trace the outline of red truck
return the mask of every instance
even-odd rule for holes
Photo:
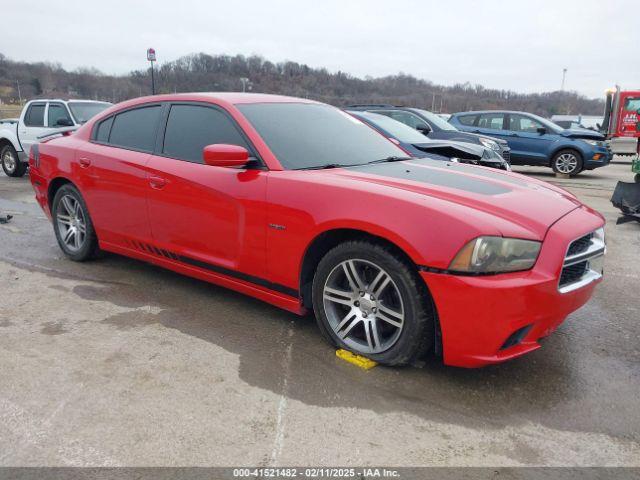
[[[618,155],[635,155],[638,151],[638,138],[640,138],[640,90],[626,91],[622,91],[618,85],[615,88],[607,90],[603,124],[602,129],[609,139],[612,152]]]

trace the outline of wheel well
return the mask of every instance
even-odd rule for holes
[[[0,150],[4,147],[8,145],[13,146],[12,142],[9,140],[5,138],[1,139],[0,140]]]
[[[67,179],[62,177],[58,177],[51,181],[48,188],[48,193],[47,197],[50,210],[51,210],[52,206],[53,199],[60,188],[64,185],[72,182]]]
[[[303,260],[300,277],[300,292],[304,306],[308,308],[312,308],[312,284],[317,265],[328,251],[343,242],[357,240],[365,240],[388,247],[390,249],[417,271],[415,264],[407,254],[400,247],[386,239],[360,230],[350,229],[337,229],[324,232],[316,237],[307,249]]]

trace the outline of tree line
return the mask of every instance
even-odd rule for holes
[[[339,106],[357,103],[375,103],[413,106],[440,112],[493,109],[521,110],[549,117],[554,114],[601,114],[605,105],[601,99],[590,99],[575,92],[561,91],[525,94],[509,90],[490,89],[467,82],[444,86],[403,73],[375,78],[370,77],[360,78],[341,71],[331,72],[324,68],[315,68],[291,61],[274,63],[259,56],[235,56],[194,53],[155,67],[156,93],[204,91],[242,91],[243,87],[248,91],[288,95],[313,99]],[[59,63],[39,62],[33,63],[14,61],[0,54],[0,100],[4,103],[15,103],[41,97],[84,98],[117,102],[151,93],[150,69],[133,71],[124,75],[105,75],[95,68],[82,68],[67,72]]]

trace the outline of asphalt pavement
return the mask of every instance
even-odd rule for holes
[[[632,181],[629,162],[622,162],[569,179],[556,179],[548,169],[521,167],[514,168],[571,190],[607,218],[608,253],[604,279],[591,302],[575,313],[535,352],[509,363],[473,370],[445,367],[435,359],[406,369],[378,367],[365,371],[340,360],[319,335],[312,317],[300,318],[243,295],[114,254],[89,263],[71,263],[59,251],[51,226],[35,202],[28,178],[14,179],[0,174],[0,212],[15,217],[0,229],[0,466],[207,466],[260,465],[515,466],[519,465],[640,466],[640,223],[614,224],[619,212],[608,202],[617,180]]]

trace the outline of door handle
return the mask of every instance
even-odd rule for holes
[[[162,189],[166,185],[167,181],[163,178],[155,176],[150,176],[149,179],[150,186],[155,189]]]
[[[86,168],[90,166],[91,164],[91,160],[87,158],[79,158],[79,164],[81,168]]]

